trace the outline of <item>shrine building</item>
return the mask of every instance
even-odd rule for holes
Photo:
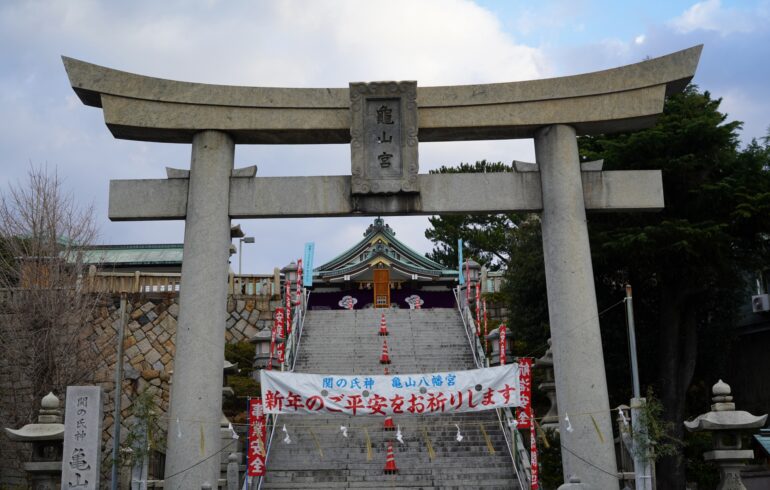
[[[381,218],[377,218],[366,230],[363,239],[333,259],[313,269],[313,283],[309,306],[311,310],[345,309],[351,306],[355,309],[378,308],[408,309],[421,308],[454,308],[453,288],[457,285],[458,273],[457,269],[449,269],[415,251],[397,239],[395,231]]]

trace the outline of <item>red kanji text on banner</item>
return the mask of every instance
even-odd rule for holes
[[[531,395],[531,387],[532,381],[531,370],[533,362],[533,358],[519,358],[520,392],[520,397],[522,402],[521,406],[516,413],[517,428],[521,429],[530,428],[532,418]]]
[[[265,412],[272,414],[303,414],[336,413],[351,415],[391,415],[406,414],[421,415],[489,410],[498,408],[522,406],[520,395],[520,380],[518,363],[511,365],[471,370],[434,373],[388,375],[350,375],[312,374],[270,371],[261,371],[261,386]]]
[[[249,420],[250,424],[248,442],[248,476],[265,476],[266,450],[266,418],[261,398],[255,398],[250,400],[249,407]]]

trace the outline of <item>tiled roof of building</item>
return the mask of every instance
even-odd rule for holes
[[[107,264],[116,266],[139,265],[182,265],[183,244],[132,244],[130,245],[103,245],[86,247],[83,254],[83,260],[85,264]]]
[[[423,256],[395,238],[395,232],[386,224],[382,218],[377,218],[367,229],[362,240],[330,261],[315,268],[314,275],[322,277],[330,275],[348,274],[363,267],[377,257],[382,257],[393,263],[394,267],[402,269],[407,272],[436,277],[457,275],[457,270],[449,270],[442,265]]]

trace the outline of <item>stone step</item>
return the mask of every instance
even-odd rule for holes
[[[394,422],[402,427],[404,445],[395,441],[395,432],[382,431],[383,418],[374,416],[279,416],[278,425],[286,424],[293,444],[283,444],[279,433],[273,443],[268,460],[268,473],[263,488],[517,488],[502,429],[494,412],[473,413],[394,417]],[[381,310],[333,311],[308,311],[296,365],[296,372],[329,373],[381,374],[384,366],[379,363],[383,340],[378,334]],[[470,369],[475,367],[465,329],[455,309],[435,310],[386,310],[386,320],[390,336],[386,337],[392,362],[388,367],[391,374],[412,374]],[[385,475],[383,471],[386,456],[387,441],[392,441],[396,463],[400,471],[398,475]],[[431,461],[424,437],[423,428],[427,431],[434,455]],[[479,427],[482,423],[495,453],[490,451]],[[457,430],[454,424],[458,424],[464,437],[462,442],[455,441]],[[340,424],[348,427],[348,438],[343,437],[339,429]],[[367,450],[364,428],[368,431],[372,454]]]

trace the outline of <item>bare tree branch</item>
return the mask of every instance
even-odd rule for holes
[[[96,357],[86,349],[88,330],[99,298],[83,288],[83,247],[93,243],[97,234],[92,206],[80,207],[72,194],[65,192],[62,181],[55,170],[31,166],[24,182],[9,186],[0,196],[0,371],[6,375],[2,381],[0,403],[0,419],[9,426],[19,426],[34,420],[40,399],[51,390],[61,397],[67,386],[87,372],[93,373]]]

